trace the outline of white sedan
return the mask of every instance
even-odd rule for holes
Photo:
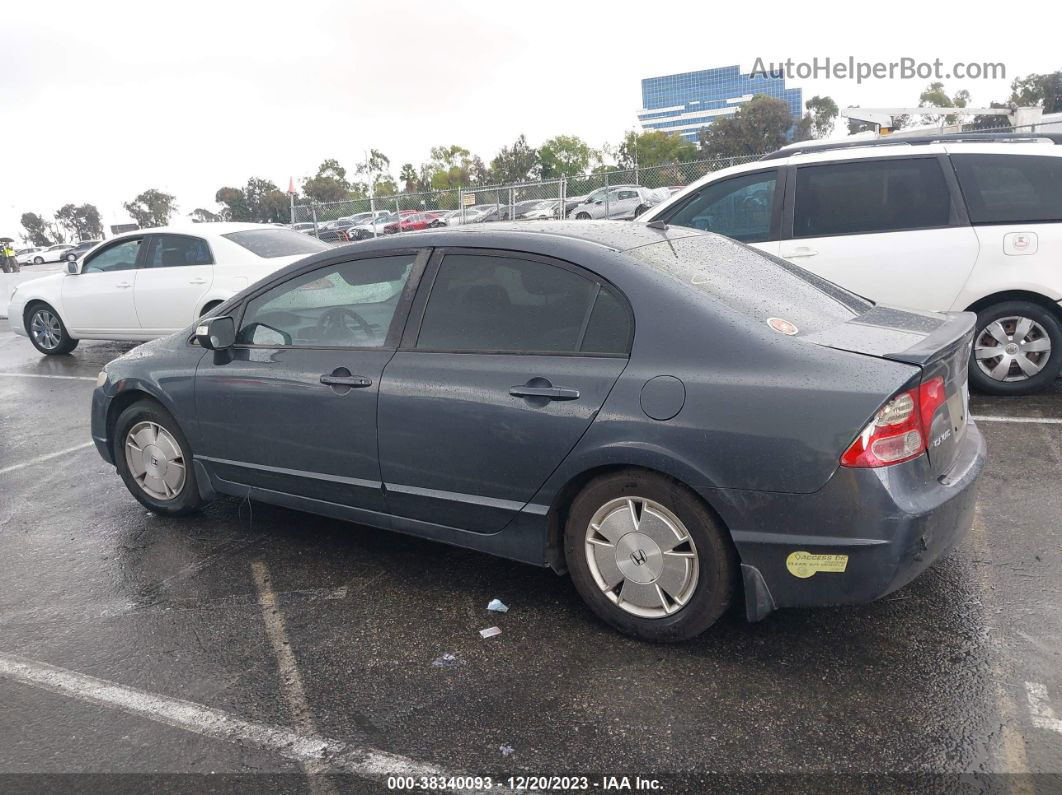
[[[296,260],[331,247],[311,237],[271,225],[243,223],[207,223],[186,227],[167,227],[130,232],[99,245],[78,262],[67,262],[67,271],[19,283],[11,293],[8,315],[13,332],[26,336],[43,355],[65,354],[73,350],[81,339],[148,340],[178,331],[255,281]]]
[[[73,244],[57,244],[40,249],[36,252],[28,260],[25,264],[42,264],[46,262],[61,261],[64,257],[66,251],[73,248]]]

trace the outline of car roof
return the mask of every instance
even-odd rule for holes
[[[219,236],[235,232],[256,230],[277,229],[282,228],[269,224],[242,222],[212,222],[194,223],[190,221],[186,223],[140,229],[115,236],[112,240],[121,239],[127,237],[135,237],[147,234],[180,234],[195,235],[200,237]]]
[[[660,228],[638,223],[609,220],[593,221],[572,221],[517,222],[499,222],[481,225],[417,231],[353,244],[364,248],[367,244],[380,248],[406,248],[460,246],[519,248],[523,244],[535,245],[545,236],[553,240],[564,239],[591,243],[616,252],[622,252],[643,246],[664,241],[709,234],[699,230],[675,226]]]

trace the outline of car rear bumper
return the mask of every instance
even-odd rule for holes
[[[780,607],[837,605],[870,602],[904,586],[959,543],[973,523],[977,483],[984,466],[986,449],[983,437],[971,421],[950,471],[938,477],[932,475],[925,456],[899,465],[877,469],[839,468],[827,486],[813,494],[745,494],[738,505],[732,497],[722,511],[731,531],[741,560],[748,619],[758,620]]]

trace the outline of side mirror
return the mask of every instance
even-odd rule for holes
[[[66,267],[67,273],[71,275],[78,275],[80,271],[79,266],[76,259],[68,259]]]
[[[236,333],[234,319],[230,316],[208,318],[197,326],[195,336],[200,346],[209,350],[224,350],[230,348],[235,342]]]

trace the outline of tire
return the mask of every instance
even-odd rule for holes
[[[636,209],[633,218],[637,218],[638,217],[648,210],[648,206],[641,203]]]
[[[979,312],[969,372],[971,386],[981,392],[992,395],[1011,396],[1031,394],[1047,388],[1053,383],[1062,368],[1062,325],[1050,309],[1033,302],[1014,300],[991,305]],[[997,348],[1000,354],[993,355]]]
[[[591,220],[591,216],[585,212],[581,212],[576,215],[576,220]]]
[[[160,515],[181,516],[195,512],[205,504],[199,493],[190,446],[175,419],[157,401],[146,399],[132,404],[121,413],[115,423],[112,443],[116,468],[132,495],[148,509]]]
[[[40,256],[36,256],[33,260],[33,264],[40,265],[44,263],[44,259]]]
[[[49,304],[38,302],[30,305],[25,312],[24,327],[31,342],[38,351],[46,355],[67,355],[77,347],[79,340],[71,338],[59,314]]]
[[[657,474],[634,469],[624,470],[590,481],[571,503],[565,530],[565,556],[572,580],[581,597],[599,618],[625,634],[652,642],[677,642],[694,638],[716,622],[730,606],[737,580],[737,556],[730,539],[706,505],[687,487]],[[662,555],[669,543],[675,556]],[[634,597],[622,600],[624,588]]]
[[[204,306],[199,316],[201,318],[223,303],[223,301],[219,301],[215,300],[210,302]]]

